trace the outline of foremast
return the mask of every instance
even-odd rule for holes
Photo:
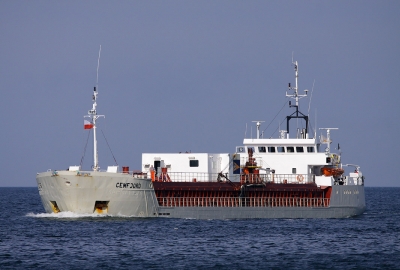
[[[87,115],[83,117],[89,118],[91,119],[90,123],[91,122],[93,130],[93,154],[94,160],[93,167],[93,171],[98,171],[100,167],[99,166],[98,159],[97,140],[96,133],[97,125],[96,127],[97,121],[97,119],[101,117],[105,117],[105,115],[98,115],[96,109],[97,105],[97,101],[96,103],[98,93],[96,87],[94,87],[93,95],[92,100],[93,98],[93,102],[92,109],[88,111],[88,115]]]

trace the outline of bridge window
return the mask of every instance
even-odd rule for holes
[[[268,147],[268,152],[271,153],[275,153],[276,151],[275,152],[275,147]]]
[[[307,147],[307,152],[309,153],[313,153],[314,151],[314,147]]]
[[[283,153],[285,152],[285,148],[281,146],[280,146],[278,147],[277,148],[278,152]]]
[[[287,149],[288,154],[289,153],[293,153],[294,151],[294,147],[292,146],[288,146]]]
[[[197,160],[189,160],[190,162],[189,166],[190,164],[190,167],[199,167],[199,161]]]
[[[298,147],[297,145],[296,150],[296,152],[299,153],[303,153],[304,151],[303,147]]]
[[[292,173],[295,174],[296,174],[296,168],[292,168]]]
[[[266,147],[258,147],[258,151],[261,153],[265,153],[266,151]]]
[[[240,153],[244,153],[245,152],[245,148],[243,147],[237,147],[236,150],[237,148],[236,152]]]

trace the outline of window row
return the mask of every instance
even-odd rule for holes
[[[314,146],[302,147],[304,146],[271,146],[267,147],[262,146],[258,147],[258,152],[263,153],[267,153],[265,152],[272,153],[286,153],[284,152],[291,153],[303,153],[305,152],[310,153],[314,153],[315,151]],[[253,151],[254,153],[254,149],[253,147]]]

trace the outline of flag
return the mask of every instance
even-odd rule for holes
[[[86,120],[84,120],[84,129],[92,129],[94,125],[92,125],[94,124]]]
[[[326,143],[327,141],[327,139],[321,134],[320,138],[320,142],[322,143]]]
[[[320,141],[322,143],[331,143],[331,140],[327,140],[329,139],[325,137],[321,134]]]

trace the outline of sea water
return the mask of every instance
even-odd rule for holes
[[[45,214],[37,188],[0,188],[1,207],[0,212],[0,269],[200,269],[400,269],[400,188],[367,188],[366,193],[367,210],[362,216],[339,219],[266,219],[234,220],[200,220],[190,219],[140,218],[117,216],[81,215],[71,213]]]

